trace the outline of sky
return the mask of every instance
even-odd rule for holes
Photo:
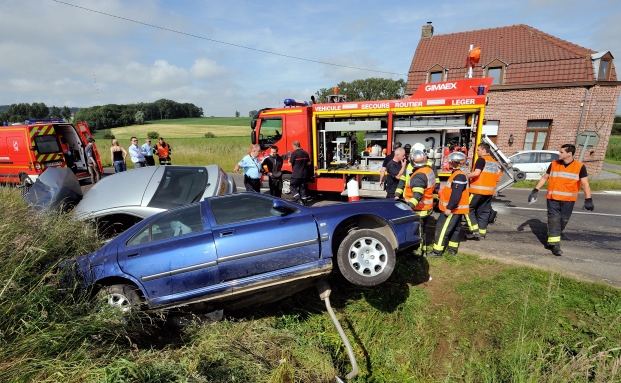
[[[405,79],[421,35],[421,28],[429,21],[433,22],[434,35],[525,24],[557,37],[599,52],[610,51],[615,59],[617,73],[621,77],[621,0],[527,0],[413,1],[341,0],[337,1],[151,0],[0,0],[0,105],[41,102],[49,106],[89,107],[100,105],[151,102],[164,98],[182,103],[192,103],[202,108],[205,116],[232,117],[238,112],[245,117],[251,110],[282,106],[285,98],[307,100],[321,88],[331,88],[340,82],[373,77]]]

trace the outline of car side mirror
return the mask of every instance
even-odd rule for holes
[[[291,214],[296,212],[298,209],[284,201],[280,199],[275,199],[273,203],[273,209],[285,215]]]

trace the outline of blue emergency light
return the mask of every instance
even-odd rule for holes
[[[28,125],[29,124],[36,124],[55,123],[63,123],[64,121],[63,119],[59,118],[54,118],[52,119],[45,119],[29,120],[25,120],[24,124]]]
[[[289,98],[284,100],[284,105],[288,107],[299,106],[307,106],[307,103],[304,101],[299,101],[299,102],[294,99],[289,99]]]

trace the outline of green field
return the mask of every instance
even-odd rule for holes
[[[250,118],[246,117],[232,118],[220,117],[200,118],[159,121],[155,123],[116,128],[109,130],[127,151],[130,144],[130,138],[134,136],[138,137],[140,146],[149,132],[156,132],[161,136],[171,145],[172,151],[171,159],[174,165],[195,165],[218,164],[228,172],[232,172],[235,165],[243,156],[247,154],[250,146]],[[111,140],[102,139],[103,131],[99,131],[94,134],[104,167],[112,167],[112,162],[110,152]],[[207,132],[212,133],[216,138],[204,138]],[[132,166],[131,162],[128,157],[128,167]]]

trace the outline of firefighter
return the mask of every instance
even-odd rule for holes
[[[441,257],[444,250],[448,247],[447,252],[450,255],[456,255],[458,251],[460,231],[462,216],[469,213],[469,203],[468,179],[466,175],[460,168],[466,162],[466,155],[462,152],[454,152],[449,154],[446,158],[452,173],[439,195],[438,206],[441,212],[436,224],[435,237],[432,253],[429,254],[434,257]]]
[[[469,239],[476,239],[485,238],[487,233],[487,226],[489,222],[491,211],[491,204],[496,188],[498,182],[502,174],[502,169],[499,163],[490,156],[490,146],[486,143],[479,143],[477,150],[478,158],[475,164],[475,169],[467,176],[470,182],[469,188],[470,192],[469,214],[465,218],[471,232],[466,237]]]
[[[159,161],[160,165],[171,165],[171,160],[170,156],[172,152],[170,145],[164,141],[163,137],[159,137],[159,140],[155,147],[156,150],[159,158]]]
[[[537,201],[537,193],[544,184],[549,181],[547,195],[547,213],[548,223],[547,227],[548,237],[545,247],[557,256],[561,256],[562,252],[560,247],[561,235],[569,220],[581,185],[585,195],[584,209],[593,211],[594,207],[586,167],[580,162],[573,158],[576,148],[571,144],[564,144],[559,151],[559,159],[552,162],[529,196],[527,201],[532,204]]]
[[[436,181],[436,175],[434,171],[428,164],[426,155],[423,151],[416,150],[411,155],[410,165],[414,171],[407,171],[407,175],[402,178],[397,190],[397,195],[403,198],[408,205],[418,214],[420,218],[419,233],[422,240],[421,245],[421,255],[426,255],[426,229],[427,222],[433,211],[434,195],[437,186]]]

